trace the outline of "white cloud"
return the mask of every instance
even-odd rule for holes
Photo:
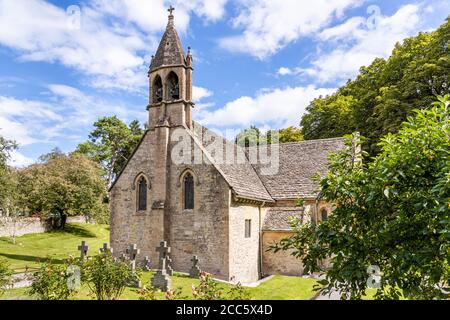
[[[301,87],[267,90],[262,90],[255,98],[244,96],[226,104],[223,108],[213,111],[200,110],[196,115],[196,119],[204,125],[210,125],[216,127],[227,127],[240,126],[247,127],[251,125],[266,126],[274,128],[279,128],[293,125],[298,126],[301,117],[309,103],[315,98],[333,93],[335,89],[316,88],[313,86]]]
[[[85,94],[76,88],[59,84],[53,84],[48,86],[46,94],[46,101],[26,100],[21,100],[9,97],[0,96],[0,135],[16,141],[22,147],[38,143],[45,143],[53,146],[63,141],[80,141],[87,138],[87,134],[91,129],[93,124],[99,117],[116,115],[127,123],[137,118],[142,123],[148,118],[144,107],[139,109],[117,102],[107,101],[101,98]],[[26,158],[20,153],[14,153],[14,160],[21,165],[30,163]]]
[[[283,76],[292,74],[293,72],[292,70],[286,67],[280,67],[277,72],[277,74]]]
[[[19,167],[19,168],[28,166],[34,163],[34,159],[27,157],[21,153],[17,151],[14,151],[11,155],[11,157],[8,162],[8,165],[15,167]]]
[[[314,34],[329,24],[331,20],[342,15],[345,10],[361,4],[364,0],[320,0],[310,1],[286,0],[240,0],[240,14],[234,19],[232,24],[234,28],[243,29],[242,34],[234,36],[225,37],[220,40],[221,47],[233,52],[241,52],[250,54],[260,59],[263,59],[275,53],[287,45],[297,40],[301,37],[310,36]]]
[[[346,80],[354,77],[362,66],[367,66],[377,57],[388,57],[391,53],[396,43],[407,37],[415,34],[418,30],[421,22],[420,5],[405,5],[399,9],[396,13],[391,16],[386,16],[380,15],[374,20],[375,24],[371,27],[370,21],[362,17],[354,17],[337,26],[322,31],[318,36],[318,40],[325,46],[332,46],[331,52],[324,49],[319,50],[320,54],[312,61],[312,67],[305,69],[298,69],[298,73],[306,74],[311,76],[319,83],[323,83]]]
[[[155,51],[161,34],[167,23],[167,8],[170,1],[156,0],[147,1],[137,0],[97,0],[82,5],[80,19],[76,19],[77,15],[71,15],[61,8],[42,0],[0,0],[0,44],[14,49],[22,61],[42,61],[61,64],[79,71],[88,76],[88,84],[95,87],[121,89],[138,92],[144,94],[147,83],[146,74],[150,60],[149,55]],[[185,31],[189,25],[190,14],[194,13],[208,21],[215,21],[223,17],[226,0],[214,2],[203,0],[185,2],[180,0],[173,3],[176,7],[176,25],[181,31]],[[73,28],[79,24],[80,28]]]
[[[56,107],[44,102],[25,100],[19,100],[9,97],[0,96],[0,134],[9,139],[13,139],[21,145],[27,145],[41,141],[46,139],[42,133],[50,124],[56,121],[63,121],[63,117],[55,112]]]
[[[213,94],[214,93],[205,88],[196,86],[193,86],[193,101],[195,102],[199,102],[204,99],[212,96]]]

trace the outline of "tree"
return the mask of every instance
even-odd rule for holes
[[[0,213],[9,216],[15,212],[16,206],[17,188],[16,190],[14,177],[12,173],[13,170],[9,167],[8,168],[7,162],[10,158],[12,152],[17,148],[17,144],[13,141],[5,139],[0,136]]]
[[[12,277],[12,272],[6,259],[0,258],[0,297],[3,293],[11,283]]]
[[[302,130],[293,126],[277,130],[271,130],[263,134],[260,129],[255,126],[251,126],[250,128],[242,130],[236,137],[235,142],[237,144],[244,147],[253,146],[263,144],[271,144],[275,139],[280,143],[296,142],[304,140]]]
[[[301,121],[306,140],[341,136],[357,131],[367,138],[363,146],[365,150],[372,156],[381,151],[378,145],[379,139],[389,133],[394,133],[398,131],[407,117],[413,114],[413,110],[427,108],[435,99],[436,95],[444,95],[449,93],[450,87],[450,18],[434,32],[424,32],[415,37],[409,38],[396,45],[391,55],[387,60],[378,58],[371,65],[361,68],[358,76],[354,80],[349,81],[334,94],[330,96],[318,98],[311,103]]]
[[[82,154],[100,164],[104,170],[108,186],[110,186],[115,178],[120,172],[131,155],[137,144],[142,137],[144,133],[140,126],[139,122],[135,120],[131,123],[129,127],[122,121],[115,116],[101,118],[93,124],[95,128],[89,135],[90,140],[79,145],[74,153]]]
[[[35,164],[19,172],[18,183],[18,190],[23,196],[20,201],[22,207],[26,207],[32,213],[38,213],[45,217],[51,217],[57,215],[62,216],[82,215],[95,220],[99,223],[107,222],[108,211],[105,203],[105,199],[107,195],[106,184],[101,175],[102,171],[99,165],[83,156],[78,154],[68,156],[63,154],[53,157],[46,157],[47,162]]]
[[[297,220],[291,221],[295,235],[282,241],[274,247],[274,251],[293,249],[295,256],[302,259],[306,273],[321,270],[319,261],[330,257],[332,265],[321,284],[324,294],[335,288],[346,298],[359,299],[366,292],[369,275],[366,270],[374,265],[371,271],[380,269],[381,276],[376,295],[377,299],[395,299],[402,295],[411,299],[422,299],[449,298],[449,293],[443,288],[449,284],[450,270],[450,96],[446,96],[429,109],[416,111],[416,117],[409,117],[397,134],[388,134],[379,144],[381,152],[367,165],[355,158],[354,146],[332,156],[330,170],[326,177],[320,182],[321,190],[318,199],[333,203],[336,207],[329,219],[318,225],[311,224],[303,225]],[[349,147],[353,139],[348,139]]]

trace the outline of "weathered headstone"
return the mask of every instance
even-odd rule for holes
[[[145,256],[143,264],[143,270],[146,271],[150,271],[151,269],[151,262],[148,256]]]
[[[141,282],[137,274],[136,273],[136,258],[139,253],[140,253],[140,249],[138,249],[136,244],[131,244],[126,251],[129,260],[132,273],[132,279],[130,279],[130,286],[131,286],[139,288],[141,287]]]
[[[132,244],[134,245],[130,245],[126,252],[131,263],[132,269],[134,272],[136,268],[136,258],[139,253],[140,253],[140,249],[138,249],[136,244]]]
[[[106,252],[110,252],[112,255],[113,251],[113,248],[109,247],[109,244],[108,243],[104,243],[102,248],[99,249],[99,253],[101,254]]]
[[[167,254],[170,253],[170,247],[168,246],[166,241],[161,241],[160,246],[156,248],[156,251],[159,252],[159,264],[158,269],[154,277],[152,278],[151,283],[154,287],[159,288],[164,292],[171,288],[171,280],[167,272],[166,268],[167,258]]]
[[[195,256],[190,260],[194,263],[193,264],[192,268],[191,268],[189,273],[190,277],[195,278],[199,278],[201,271],[198,265],[199,260],[197,256]]]
[[[169,276],[173,276],[172,260],[168,254],[166,257],[167,261],[167,265],[166,270],[167,268],[167,273]]]
[[[85,241],[82,241],[80,246],[78,246],[78,250],[80,251],[80,258],[83,260],[87,255],[87,254],[89,247],[86,243]]]

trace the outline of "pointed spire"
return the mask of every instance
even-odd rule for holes
[[[155,56],[152,60],[150,68],[150,71],[162,66],[179,65],[186,65],[185,57],[183,48],[174,24],[174,17],[173,12],[175,8],[171,6],[168,10],[169,14],[168,20],[168,24],[165,32],[160,43]]]

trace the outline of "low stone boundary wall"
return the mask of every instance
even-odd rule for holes
[[[0,237],[9,237],[14,235],[19,236],[27,234],[42,233],[50,230],[51,226],[45,221],[43,221],[39,218],[18,218],[4,217],[0,217]]]

